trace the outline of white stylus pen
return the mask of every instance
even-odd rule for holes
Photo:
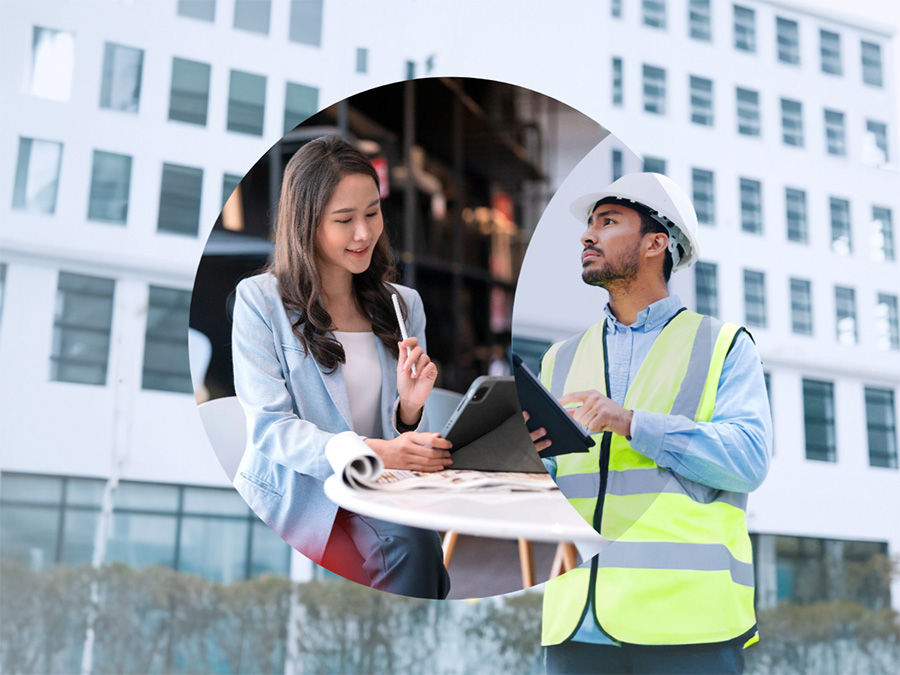
[[[395,292],[392,296],[392,300],[402,337],[404,340],[408,338],[408,333],[402,317],[402,314],[399,303],[399,298]],[[411,364],[411,370],[413,375],[416,375],[416,369],[414,364]],[[411,349],[407,346],[407,357],[411,353]]]

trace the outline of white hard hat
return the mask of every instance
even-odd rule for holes
[[[699,255],[697,216],[689,197],[676,183],[666,176],[658,173],[643,172],[625,174],[601,191],[584,195],[571,203],[570,212],[583,225],[589,218],[596,203],[602,200],[619,200],[643,206],[653,218],[662,224],[669,234],[669,249],[673,259],[673,272],[687,267],[698,261]],[[679,244],[683,252],[679,252]]]

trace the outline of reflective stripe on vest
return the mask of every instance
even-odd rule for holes
[[[692,644],[724,641],[742,635],[754,625],[752,552],[745,524],[746,494],[715,490],[664,469],[631,448],[624,437],[606,432],[595,435],[595,446],[588,452],[557,456],[557,484],[579,513],[613,542],[594,559],[589,569],[583,566],[547,583],[544,599],[543,644],[556,644],[569,638],[579,626],[590,595],[597,623],[619,641],[640,644]],[[724,359],[740,327],[683,310],[660,333],[626,394],[625,407],[681,415],[698,422],[711,419]],[[553,346],[542,361],[541,378],[555,396],[593,388],[607,395],[603,321],[574,338]],[[601,448],[604,440],[609,457],[604,461]],[[606,474],[606,485],[601,494],[601,475]]]

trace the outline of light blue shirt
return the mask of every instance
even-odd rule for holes
[[[635,410],[631,427],[631,447],[663,467],[701,484],[720,490],[749,493],[760,485],[767,474],[772,444],[772,428],[769,404],[761,362],[754,343],[746,332],[741,331],[725,359],[718,387],[714,412],[709,422],[696,422],[683,416]],[[653,303],[639,313],[631,326],[620,323],[606,305],[607,346],[610,398],[622,406],[628,388],[665,324],[683,305],[677,295],[672,295]],[[597,628],[592,617],[588,613],[572,640],[602,644],[618,644]],[[545,460],[549,472],[555,477],[555,461]]]

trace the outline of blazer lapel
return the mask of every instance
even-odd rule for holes
[[[347,431],[353,429],[348,396],[342,370],[342,364],[338,364],[335,370],[331,373],[326,373],[321,365],[315,362],[318,371],[333,403],[343,419],[347,427]]]
[[[381,340],[377,338],[377,346],[381,368],[382,385],[381,390],[381,402],[382,438],[388,438],[392,436],[393,422],[392,418],[394,402],[397,396],[396,369],[396,363]]]

